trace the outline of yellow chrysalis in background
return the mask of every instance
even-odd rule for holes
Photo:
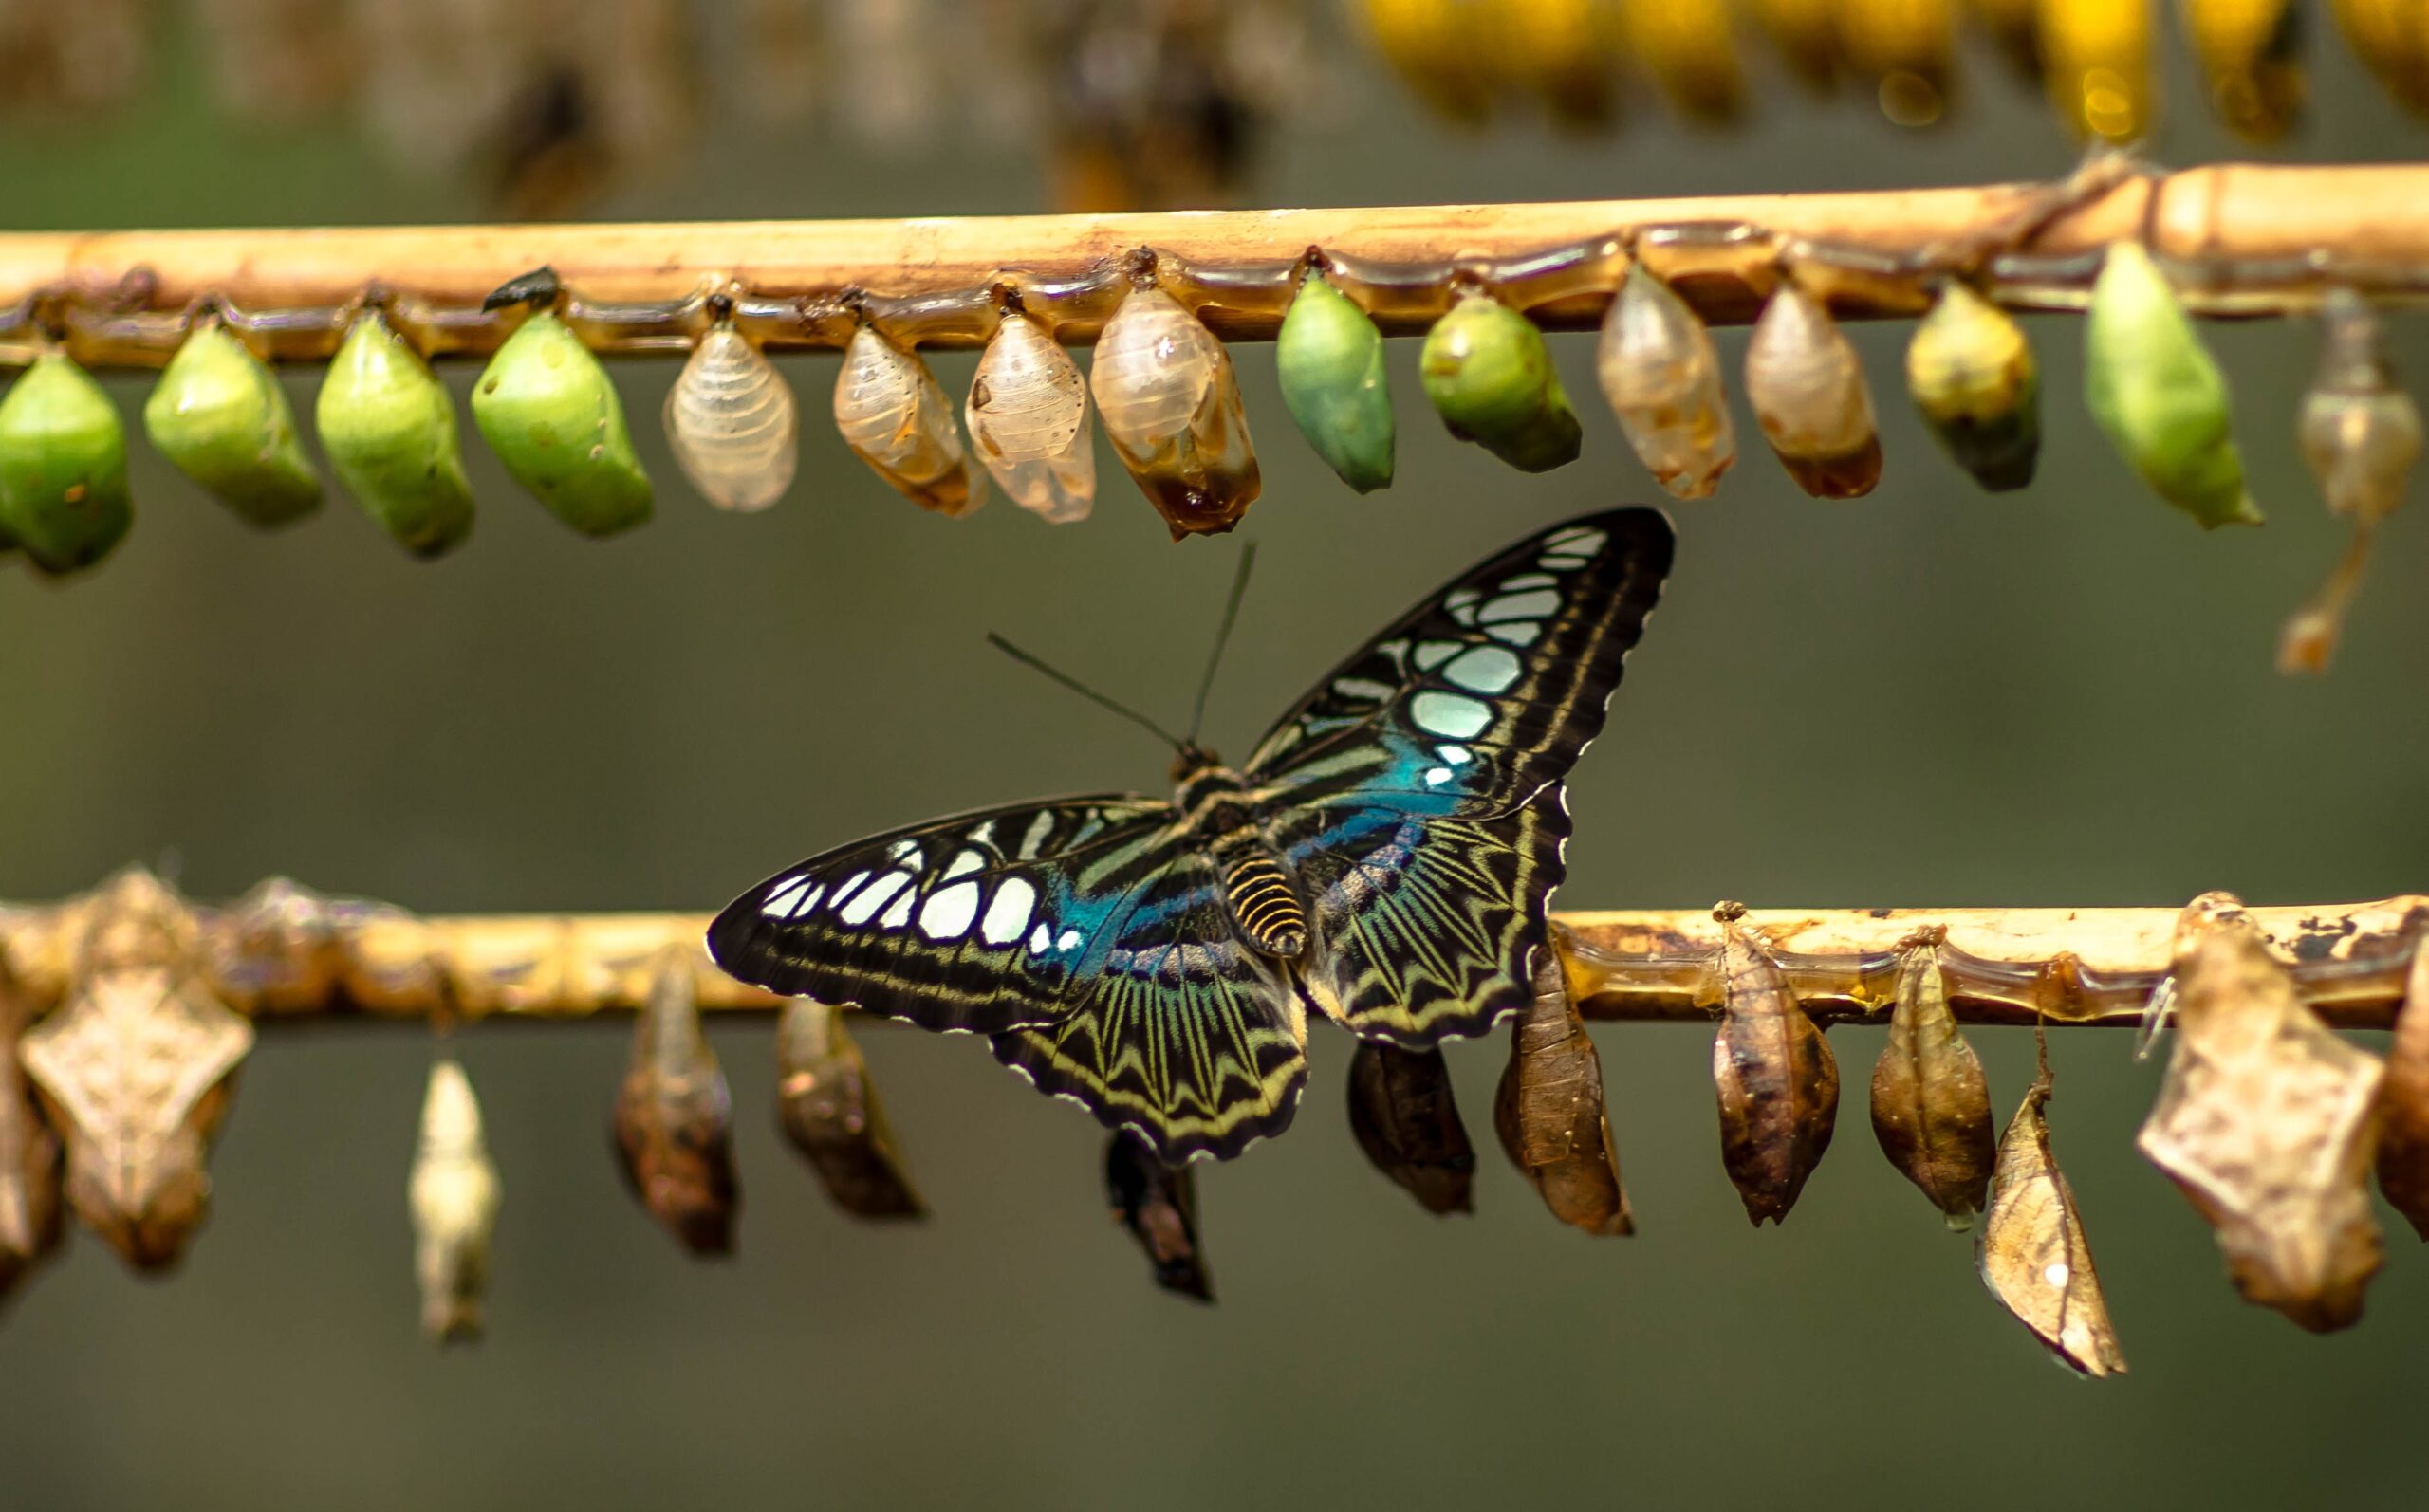
[[[2351,49],[2400,102],[2417,114],[2429,115],[2429,7],[2417,0],[2331,0],[2330,8]]]
[[[1710,125],[1733,122],[1744,111],[1745,90],[1733,30],[1730,0],[1622,0],[1626,50],[1662,91],[1674,110],[1690,121]]]
[[[1924,126],[1939,120],[1949,109],[1954,79],[1955,12],[1956,0],[1838,0],[1835,9],[1836,43],[1849,71],[1873,83],[1878,105],[1887,119],[1901,126]]]
[[[2207,78],[2213,111],[2233,130],[2249,140],[2267,142],[2280,138],[2299,117],[2306,101],[2307,84],[2299,54],[2301,35],[2300,0],[2179,0],[2182,28]]]
[[[2155,0],[2038,0],[2034,25],[2047,89],[2057,113],[2084,136],[2120,144],[2140,140],[2150,132],[2156,114],[2156,83],[2154,55]]]

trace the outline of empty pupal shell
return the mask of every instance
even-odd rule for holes
[[[792,1144],[808,1159],[831,1200],[849,1214],[867,1219],[903,1219],[923,1217],[926,1209],[910,1181],[862,1053],[844,1025],[842,1009],[799,997],[785,1005],[778,1031],[778,1101],[781,1127]]]
[[[343,485],[386,531],[416,557],[435,557],[464,542],[473,524],[473,500],[463,471],[455,415],[446,390],[417,353],[396,333],[377,310],[358,316],[331,365],[318,399],[316,416],[321,441]]]
[[[862,324],[848,342],[834,396],[834,418],[846,444],[886,482],[922,507],[957,519],[984,504],[984,479],[973,477],[948,399],[928,368],[914,351],[901,347],[870,325]]]
[[[2241,459],[2232,435],[2227,386],[2160,267],[2139,243],[2122,242],[2111,245],[2094,286],[2087,318],[2086,401],[2124,459],[2162,499],[2190,514],[2207,529],[2225,524],[2261,524],[2263,516],[2247,492]]]
[[[1096,474],[1086,381],[1074,360],[1037,320],[1016,310],[1008,310],[981,356],[964,410],[971,442],[989,472],[1015,503],[1054,524],[1085,520],[1092,509]]]
[[[693,951],[683,946],[668,946],[653,964],[649,996],[637,1023],[628,1065],[614,1106],[612,1124],[621,1171],[646,1208],[695,1255],[714,1256],[731,1253],[739,1197],[731,1144],[731,1097],[722,1070],[701,1029]]]
[[[1660,485],[1677,498],[1709,498],[1734,459],[1734,429],[1724,397],[1719,361],[1707,326],[1681,299],[1649,270],[1630,267],[1604,322],[1597,348],[1597,378],[1630,446]]]
[[[1277,370],[1285,404],[1307,441],[1345,483],[1362,493],[1389,486],[1394,472],[1395,424],[1384,374],[1382,336],[1367,313],[1331,285],[1320,267],[1309,267],[1291,302],[1274,341]]]
[[[1432,327],[1420,353],[1420,373],[1427,395],[1454,435],[1476,442],[1519,470],[1537,473],[1572,462],[1580,452],[1583,432],[1567,400],[1541,332],[1525,316],[1482,290],[1470,290]]]
[[[0,1300],[4,1300],[27,1271],[55,1248],[63,1238],[62,1171],[63,1145],[46,1117],[19,1059],[20,1041],[34,1021],[35,1004],[19,986],[0,950]]]
[[[1868,386],[1855,350],[1822,305],[1792,285],[1783,285],[1767,304],[1752,333],[1745,360],[1747,396],[1771,446],[1794,481],[1812,497],[1838,499],[1859,497],[1871,491],[1881,476],[1882,461]]]
[[[98,562],[126,533],[133,518],[126,478],[126,445],[122,421],[102,387],[62,352],[47,352],[37,358],[0,402],[0,524],[40,568],[53,574],[71,572]]]
[[[2153,63],[2154,5],[2145,0],[2040,0],[2036,20],[2040,60],[2050,100],[2060,115],[2084,135],[2121,144],[2145,137],[2155,117],[2156,86]]]
[[[689,481],[715,507],[752,513],[767,508],[786,492],[795,474],[798,449],[795,401],[788,384],[764,354],[728,322],[720,322],[702,337],[666,397],[663,415],[671,449]]]
[[[2302,28],[2296,0],[2180,0],[2179,11],[2185,34],[2207,75],[2213,110],[2238,135],[2254,141],[2272,141],[2283,136],[2301,112],[2308,89],[2298,54]]]
[[[1724,923],[1724,944],[1719,968],[1723,1017],[1713,1046],[1713,1069],[1720,1116],[1724,1166],[1740,1195],[1751,1223],[1783,1222],[1832,1140],[1840,1083],[1834,1057],[1820,1030],[1795,997],[1786,976],[1759,941],[1736,921],[1742,912],[1728,904],[1718,913]]]
[[[1888,1039],[1875,1068],[1870,1086],[1870,1112],[1876,1137],[1887,1158],[1938,1208],[1952,1230],[1965,1230],[1984,1207],[1995,1157],[1992,1107],[1980,1060],[1963,1036],[1950,1006],[1937,936],[1911,944],[1901,963]]]
[[[1109,439],[1141,489],[1164,517],[1175,542],[1192,534],[1228,532],[1235,526],[1261,491],[1261,479],[1230,357],[1216,338],[1172,296],[1152,286],[1133,287],[1100,335],[1090,371],[1090,391]]]
[[[180,471],[249,523],[265,528],[289,524],[318,508],[323,490],[303,452],[288,398],[269,368],[216,320],[207,320],[192,332],[163,373],[144,407],[144,428],[153,444]]]
[[[1923,419],[1954,458],[1989,491],[2008,491],[2029,486],[2035,468],[2039,439],[2037,363],[2024,331],[2012,318],[1962,283],[1951,283],[1918,327],[1905,358],[1910,390]]]
[[[2052,1092],[2047,1059],[1999,1143],[1987,1219],[1976,1244],[1976,1267],[1988,1290],[2068,1369],[2092,1379],[2124,1372],[2127,1367],[2108,1316],[2071,1187],[2054,1158],[2045,1110]]]
[[[440,1342],[478,1337],[484,1329],[483,1301],[489,1271],[490,1248],[501,1198],[498,1175],[486,1149],[478,1102],[459,1063],[442,1059],[432,1066],[422,1110],[416,1155],[409,1182],[409,1205],[416,1239],[416,1264],[425,1336]]]
[[[1457,1110],[1447,1062],[1438,1047],[1418,1052],[1385,1042],[1361,1041],[1353,1056],[1349,1076],[1349,1115],[1353,1136],[1372,1165],[1413,1196],[1429,1212],[1438,1215],[1473,1211],[1474,1152]]]
[[[1133,1236],[1151,1262],[1154,1282],[1160,1288],[1210,1303],[1214,1300],[1209,1274],[1196,1226],[1193,1170],[1189,1166],[1166,1167],[1145,1142],[1126,1130],[1116,1130],[1108,1138],[1104,1165],[1105,1190],[1115,1217]]]
[[[652,487],[633,450],[620,398],[603,365],[551,310],[534,310],[499,349],[473,390],[472,408],[478,429],[511,475],[564,523],[587,537],[605,538],[646,523],[653,511]]]
[[[2379,321],[2368,304],[2348,287],[2332,290],[2322,306],[2323,342],[2317,370],[2300,413],[2298,434],[2302,452],[2331,510],[2362,526],[2374,526],[2402,502],[2409,473],[2422,451],[2422,422],[2413,399],[2398,385],[2384,351]]]
[[[1535,971],[1533,999],[1511,1023],[1511,1055],[1496,1088],[1494,1121],[1504,1151],[1559,1221],[1597,1236],[1625,1236],[1635,1229],[1608,1124],[1599,1056],[1568,992],[1561,954],[1543,950]]]

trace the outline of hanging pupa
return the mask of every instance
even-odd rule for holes
[[[2000,1141],[1987,1215],[1976,1247],[1976,1267],[1988,1290],[2067,1368],[2091,1379],[2126,1372],[2126,1364],[2109,1318],[2071,1187],[2054,1158],[2045,1112],[2052,1090],[2044,1035],[2037,1076]]]
[[[2038,0],[1969,0],[1968,8],[1975,19],[1989,34],[2013,73],[2024,80],[2038,82],[2042,77],[2038,30]]]
[[[1394,471],[1395,424],[1384,371],[1382,336],[1367,313],[1330,283],[1320,262],[1311,261],[1285,315],[1275,341],[1276,366],[1285,403],[1304,437],[1343,481],[1363,494],[1390,485]]]
[[[2225,524],[2261,524],[2263,517],[2247,491],[2243,466],[2233,437],[2226,383],[2160,268],[2138,242],[2112,243],[2094,286],[2087,318],[2086,399],[2090,412],[2139,475],[2167,502],[2190,514],[2207,529]]]
[[[1089,387],[1108,438],[1141,489],[1163,516],[1176,543],[1187,535],[1225,533],[1235,527],[1261,491],[1261,478],[1230,357],[1220,342],[1188,309],[1151,282],[1151,270],[1143,268],[1098,339],[1090,371]]]
[[[2051,102],[2062,118],[2081,135],[2123,145],[2142,139],[2150,131],[2156,113],[2156,81],[2154,67],[2155,0],[2039,0],[2034,23],[2042,71]]]
[[[668,394],[662,418],[672,452],[694,488],[714,507],[737,513],[768,509],[787,491],[794,478],[799,452],[795,398],[784,378],[758,347],[735,329],[730,316],[723,314],[700,339]]]
[[[484,1296],[489,1273],[491,1245],[502,1195],[497,1172],[486,1150],[479,1106],[464,1071],[453,1058],[434,1061],[427,1083],[408,1191],[409,1208],[416,1239],[416,1273],[421,1300],[421,1324],[425,1336],[439,1343],[478,1338],[484,1330]]]
[[[964,411],[972,446],[994,480],[1016,504],[1054,524],[1079,522],[1090,514],[1097,479],[1086,380],[1078,366],[1044,325],[1008,298],[997,329],[981,354]]]
[[[1690,121],[1707,125],[1729,124],[1741,115],[1745,101],[1743,81],[1736,54],[1729,0],[1622,0],[1622,24],[1626,51],[1661,89],[1672,109]]]
[[[649,996],[637,1023],[628,1067],[614,1106],[613,1130],[626,1182],[652,1214],[695,1255],[716,1256],[731,1252],[738,1195],[731,1148],[731,1100],[726,1080],[701,1029],[695,979],[695,952],[686,946],[668,946],[653,965]]]
[[[1878,1142],[1892,1164],[1932,1200],[1952,1230],[1966,1230],[1984,1207],[1995,1156],[1989,1092],[1979,1059],[1966,1041],[1951,1010],[1939,950],[1941,932],[1910,943],[1901,962],[1887,1042],[1874,1070],[1870,1090],[1871,1119]]]
[[[319,508],[323,489],[304,452],[287,396],[271,370],[215,317],[207,317],[189,334],[147,399],[143,413],[146,433],[156,449],[190,479],[249,523],[264,529],[292,523]]]
[[[1743,907],[1726,903],[1715,911],[1725,931],[1719,967],[1722,1021],[1714,1043],[1712,1065],[1719,1107],[1723,1162],[1753,1225],[1783,1222],[1831,1142],[1840,1086],[1835,1059],[1826,1039],[1799,1003],[1781,969],[1741,923]]]
[[[1786,62],[1790,74],[1808,88],[1826,92],[1833,84],[1839,71],[1838,41],[1833,11],[1838,0],[1751,0],[1750,8],[1759,27]]]
[[[2413,945],[2404,994],[2388,1051],[2379,1099],[2376,1171],[2382,1195],[2406,1219],[2422,1241],[2429,1241],[2429,936]]]
[[[2330,8],[2349,46],[2379,81],[2403,105],[2417,114],[2429,115],[2429,10],[2413,0],[2331,0]]]
[[[1952,89],[1956,0],[1838,0],[1833,15],[1836,43],[1851,72],[1873,83],[1878,105],[1885,117],[1898,125],[1913,127],[1938,122],[1948,109]]]
[[[1383,1042],[1361,1041],[1354,1052],[1349,1073],[1349,1116],[1353,1136],[1371,1164],[1435,1215],[1473,1211],[1472,1186],[1474,1164],[1474,1151],[1458,1115],[1446,1060],[1438,1047],[1418,1052]]]
[[[1950,282],[1919,325],[1906,353],[1909,390],[1927,426],[1954,458],[1988,491],[2009,491],[2028,487],[2034,472],[2040,437],[2037,360],[2023,329],[2012,317],[1961,282]]]
[[[1651,271],[1630,265],[1604,320],[1597,346],[1597,377],[1631,449],[1664,490],[1680,499],[1710,498],[1734,459],[1734,433],[1724,396],[1719,361],[1708,327],[1682,300]]]
[[[2280,139],[2301,114],[2308,88],[2299,56],[2302,28],[2298,0],[2179,0],[2182,29],[2206,75],[2214,112],[2237,135],[2258,143]]]
[[[97,382],[62,351],[45,351],[17,379],[0,404],[0,526],[42,571],[62,575],[98,563],[123,537],[133,522],[127,485],[125,431],[115,407]]]
[[[63,1146],[45,1116],[18,1057],[22,1039],[34,1021],[34,1005],[9,970],[6,950],[0,950],[0,1302],[4,1300],[26,1273],[57,1246],[64,1234],[62,1193]]]
[[[1362,9],[1367,31],[1385,60],[1398,71],[1403,82],[1442,117],[1462,125],[1481,125],[1493,112],[1493,82],[1485,64],[1480,11],[1472,0],[1363,0]]]
[[[490,309],[528,303],[537,305],[500,347],[474,387],[471,405],[478,430],[511,475],[565,524],[585,536],[602,539],[639,526],[652,518],[654,491],[633,450],[620,396],[608,373],[550,307],[560,289],[554,274],[545,268],[504,285],[484,303]]]
[[[1605,0],[1531,0],[1529,4],[1491,7],[1484,38],[1487,55],[1501,78],[1542,101],[1556,123],[1572,128],[1591,128],[1611,125],[1617,110],[1617,78],[1622,48],[1613,7]]]
[[[923,508],[954,518],[967,515],[985,502],[984,476],[973,476],[948,399],[928,367],[917,355],[864,323],[858,326],[846,346],[833,401],[834,417],[844,441],[884,481]]]
[[[1150,1260],[1154,1282],[1160,1288],[1211,1303],[1214,1300],[1209,1274],[1197,1232],[1193,1171],[1190,1167],[1166,1167],[1144,1141],[1127,1131],[1117,1130],[1108,1137],[1104,1164],[1105,1190],[1115,1217],[1132,1235]]]
[[[448,393],[420,356],[389,324],[379,309],[366,309],[355,319],[328,371],[317,400],[316,422],[323,446],[343,486],[391,536],[416,557],[436,558],[468,538],[473,523],[473,501],[461,461],[456,417]]]
[[[1582,448],[1582,430],[1564,390],[1541,332],[1529,319],[1482,289],[1468,288],[1427,335],[1418,363],[1425,392],[1454,436],[1477,443],[1521,471],[1543,472],[1576,460]]]
[[[1813,498],[1845,499],[1869,494],[1881,476],[1882,461],[1869,389],[1857,353],[1823,305],[1792,284],[1784,282],[1766,304],[1752,329],[1744,361],[1747,397],[1774,453],[1798,486]]]
[[[1505,1152],[1559,1221],[1595,1236],[1624,1236],[1635,1231],[1630,1206],[1622,1179],[1607,1119],[1599,1055],[1567,989],[1560,950],[1547,949],[1538,957],[1532,1000],[1511,1022],[1510,1057],[1496,1088],[1493,1123]]]
[[[847,1213],[867,1219],[923,1218],[925,1208],[910,1181],[860,1049],[845,1029],[841,1009],[801,997],[786,1004],[778,1028],[778,1104],[781,1127],[791,1143],[810,1163],[831,1201]]]

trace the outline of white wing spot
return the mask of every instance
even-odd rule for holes
[[[1548,574],[1537,573],[1518,575],[1504,581],[1499,586],[1500,592],[1507,593],[1524,590],[1554,588],[1557,584],[1556,579]]]
[[[1503,692],[1515,684],[1521,674],[1521,664],[1513,654],[1499,646],[1476,646],[1463,653],[1444,667],[1443,675],[1449,680],[1474,692],[1492,694]]]
[[[2044,1271],[2044,1280],[2052,1287],[2064,1288],[2070,1276],[2070,1269],[2067,1263],[2062,1262],[2049,1264]]]
[[[1390,699],[1397,691],[1392,686],[1369,679],[1357,677],[1339,677],[1333,681],[1332,691],[1340,696],[1380,703]]]
[[[1455,641],[1427,641],[1419,644],[1415,655],[1414,664],[1419,671],[1430,672],[1459,651],[1462,643]]]
[[[1424,775],[1424,781],[1428,787],[1438,786],[1452,780],[1454,773],[1447,767],[1437,766],[1429,769]]]
[[[1474,737],[1486,728],[1492,718],[1491,708],[1478,700],[1459,695],[1429,691],[1418,693],[1411,705],[1411,713],[1418,725],[1435,735],[1462,739]]]
[[[1541,637],[1543,627],[1541,620],[1519,620],[1494,624],[1485,627],[1485,633],[1495,640],[1522,648],[1530,646]]]
[[[1066,928],[1056,938],[1055,947],[1058,950],[1066,951],[1074,949],[1081,944],[1083,937],[1079,931]]]
[[[934,940],[955,939],[967,931],[977,915],[980,888],[975,881],[964,881],[942,888],[931,894],[919,910],[918,924],[921,931]]]
[[[1597,527],[1578,526],[1557,532],[1544,541],[1545,549],[1590,556],[1601,552],[1607,543],[1607,535]]]
[[[957,854],[940,876],[940,880],[950,880],[983,869],[987,863],[987,857],[977,849],[965,848]]]
[[[1036,954],[1044,954],[1051,946],[1051,933],[1050,925],[1046,922],[1039,922],[1034,928],[1028,942],[1030,952]]]
[[[914,879],[912,873],[897,871],[881,875],[840,907],[838,915],[843,924],[857,927],[864,924],[896,894],[902,892]]]
[[[913,907],[918,896],[917,888],[903,888],[878,920],[880,929],[898,930],[906,927],[911,919]]]
[[[1464,765],[1474,759],[1473,754],[1466,747],[1453,744],[1445,744],[1437,747],[1437,758],[1443,762],[1455,766]]]
[[[980,926],[980,935],[983,942],[992,946],[1004,946],[1018,940],[1029,921],[1036,895],[1034,887],[1023,877],[1013,876],[1003,881],[991,901]]]
[[[770,917],[791,917],[814,906],[823,888],[814,885],[810,878],[804,876],[791,879],[768,896],[762,903],[762,914]]]
[[[1480,616],[1486,623],[1516,619],[1541,619],[1555,614],[1560,606],[1559,595],[1549,589],[1502,595],[1484,606]]]
[[[1052,813],[1042,809],[1033,818],[1024,835],[1017,854],[1023,859],[1036,857],[1052,826]]]
[[[888,859],[906,865],[915,872],[924,865],[924,854],[917,842],[907,839],[895,841],[888,849]]]

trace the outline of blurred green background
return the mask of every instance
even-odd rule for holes
[[[623,1030],[478,1026],[461,1038],[506,1188],[487,1342],[443,1355],[417,1337],[403,1188],[429,1048],[419,1031],[358,1025],[267,1033],[217,1156],[214,1216],[174,1281],[142,1282],[81,1237],[0,1318],[0,1502],[12,1508],[1482,1505],[1629,1501],[1650,1505],[2424,1504],[2419,1430],[2429,1263],[2400,1224],[2362,1328],[2322,1339],[2235,1300],[2205,1228],[2129,1142],[2158,1080],[2119,1034],[2055,1035],[2054,1139],[2077,1189],[2133,1374],[2102,1386],[2068,1379],[1981,1291],[1968,1248],[1875,1153],[1860,1094],[1881,1031],[1834,1034],[1849,1090],[1838,1144],[1785,1228],[1752,1233],[1718,1166],[1704,1031],[1683,1026],[1598,1030],[1640,1236],[1594,1242],[1559,1227],[1488,1147],[1474,1218],[1434,1221],[1364,1166],[1344,1129],[1345,1040],[1323,1028],[1296,1130],[1199,1180],[1217,1308],[1159,1295],[1101,1203],[1097,1126],[1028,1092],[973,1042],[875,1028],[862,1037],[935,1218],[891,1230],[840,1218],[774,1134],[767,1021],[714,1030],[734,1087],[745,1204],[737,1260],[692,1263],[620,1189],[604,1135]],[[48,899],[139,857],[217,897],[272,873],[430,911],[711,908],[783,862],[877,827],[1031,793],[1162,782],[1162,751],[981,645],[992,627],[1162,715],[1183,709],[1241,539],[1264,551],[1209,728],[1234,754],[1335,657],[1424,589],[1511,537],[1567,514],[1657,496],[1596,403],[1580,464],[1530,480],[1446,437],[1417,396],[1414,342],[1398,341],[1402,483],[1365,500],[1338,486],[1289,429],[1264,345],[1236,352],[1268,489],[1240,536],[1176,546],[1106,456],[1097,518],[1052,530],[999,500],[966,523],[923,516],[851,458],[824,419],[833,358],[787,360],[808,422],[795,493],[764,518],[717,516],[684,488],[654,424],[673,362],[616,367],[662,499],[658,524],[603,546],[569,536],[469,446],[484,513],[470,547],[435,567],[409,562],[342,498],[306,527],[256,538],[137,446],[138,530],[103,570],[64,588],[0,572],[0,896]],[[1678,568],[1600,743],[1574,778],[1571,905],[2177,904],[2218,886],[2268,904],[2429,889],[2427,519],[2399,516],[2332,677],[2294,683],[2270,670],[2276,628],[2339,547],[2290,441],[2313,335],[2298,323],[2216,328],[2269,528],[2207,536],[2142,493],[2081,415],[2079,325],[2044,319],[2048,446],[2030,493],[1985,497],[1932,447],[1898,391],[1903,326],[1855,330],[1880,393],[1888,473],[1868,501],[1823,505],[1793,492],[1740,412],[1741,461],[1716,502],[1678,506]],[[1295,205],[1905,186],[2055,175],[2070,159],[2041,102],[1976,59],[1951,129],[1902,134],[1860,108],[1774,99],[1740,132],[1694,132],[1647,111],[1612,139],[1450,132],[1363,64],[1337,121],[1275,140],[1249,183],[1252,203]],[[349,131],[267,132],[228,123],[172,48],[137,110],[88,125],[0,133],[1,212],[11,229],[480,218],[461,185],[398,177]],[[1036,208],[1035,162],[981,139],[886,155],[816,136],[712,136],[685,161],[595,206],[604,218],[966,213]],[[2316,119],[2285,151],[2317,160],[2416,156],[2429,138],[2322,45]],[[2233,157],[2172,44],[2165,160]],[[2030,1076],[2029,1035],[1979,1032],[2003,1120]],[[1470,1129],[1484,1143],[1499,1044],[1453,1049]],[[1554,339],[1573,393],[1592,396],[1588,338]],[[2429,341],[2402,320],[2398,360],[2429,379]],[[110,382],[131,417],[147,380]],[[970,357],[935,362],[956,394]]]

